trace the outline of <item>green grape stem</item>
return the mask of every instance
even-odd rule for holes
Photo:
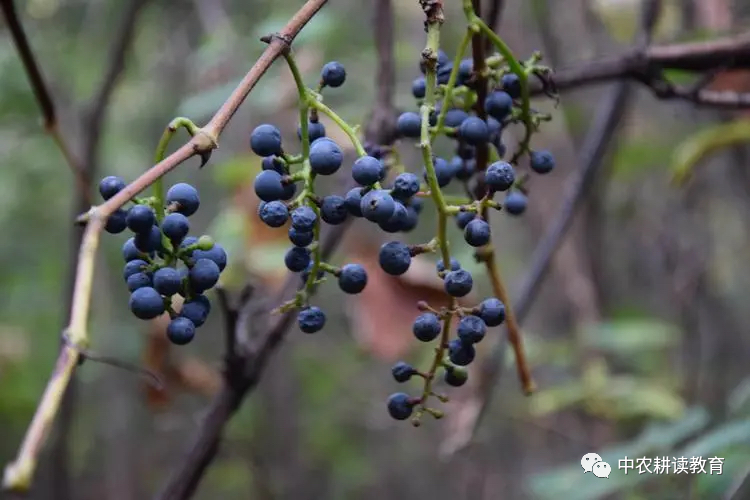
[[[421,120],[421,134],[420,147],[427,174],[427,181],[430,188],[430,195],[437,208],[438,214],[438,228],[437,241],[445,268],[450,269],[450,253],[447,236],[447,220],[449,209],[438,182],[433,159],[429,120],[430,114],[434,111],[436,103],[436,59],[440,43],[440,32],[442,13],[432,16],[428,16],[427,33],[427,44],[423,54],[425,65],[426,93],[420,110]],[[421,415],[426,409],[426,403],[432,391],[432,386],[443,359],[450,338],[451,314],[444,319],[441,335],[430,369],[425,375],[422,394],[419,400],[417,415]],[[451,298],[451,309],[455,308],[457,304],[456,298]],[[452,72],[451,77],[455,83],[455,76]],[[415,416],[416,422],[420,420]]]

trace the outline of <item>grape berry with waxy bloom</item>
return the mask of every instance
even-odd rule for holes
[[[105,229],[114,234],[130,229],[134,234],[123,244],[122,253],[125,263],[123,277],[130,291],[129,308],[137,318],[145,320],[155,319],[166,312],[171,316],[166,331],[168,339],[176,345],[184,345],[192,341],[198,328],[203,325],[211,309],[210,302],[205,293],[217,284],[221,273],[227,265],[227,254],[223,247],[207,236],[195,237],[188,236],[190,225],[188,217],[196,213],[200,205],[198,190],[186,183],[177,183],[166,192],[165,206],[161,214],[156,213],[156,199],[137,200],[127,209],[121,209],[114,214],[115,218],[110,217]],[[110,176],[101,180],[99,187],[100,193],[105,200],[114,196],[127,185],[120,177]],[[179,313],[172,308],[172,298],[177,295],[184,297],[184,304]],[[261,146],[267,149],[274,149],[267,139]]]

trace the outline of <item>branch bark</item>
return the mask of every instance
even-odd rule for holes
[[[620,55],[591,61],[555,72],[553,79],[557,90],[563,91],[599,83],[622,79],[634,80],[647,86],[661,99],[678,99],[688,101],[696,105],[723,108],[750,108],[750,94],[740,92],[712,91],[700,86],[696,88],[678,86],[668,81],[661,72],[665,70],[679,70],[695,73],[705,73],[718,70],[746,69],[750,68],[750,34],[741,35],[703,42],[696,42],[637,48]],[[532,94],[541,94],[545,90],[540,83],[531,89]]]

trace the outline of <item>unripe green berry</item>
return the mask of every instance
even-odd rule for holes
[[[207,251],[212,249],[214,245],[214,240],[210,236],[204,235],[198,239],[196,244],[199,250]]]

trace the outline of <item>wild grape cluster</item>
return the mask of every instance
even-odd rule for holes
[[[360,264],[350,263],[338,268],[320,260],[319,237],[321,223],[337,225],[352,217],[365,219],[387,233],[409,232],[417,226],[423,206],[422,198],[430,198],[455,180],[461,183],[467,192],[476,192],[477,183],[484,183],[486,194],[479,199],[467,198],[464,202],[438,208],[454,217],[468,245],[479,248],[491,243],[490,227],[484,216],[487,209],[504,210],[513,216],[523,214],[527,204],[525,189],[513,165],[503,160],[506,150],[501,138],[504,128],[523,119],[520,110],[521,86],[519,77],[498,63],[490,68],[489,80],[492,89],[483,103],[489,118],[481,120],[476,113],[476,80],[471,59],[462,60],[457,70],[442,50],[437,56],[438,95],[445,95],[447,84],[452,80],[450,105],[443,111],[439,102],[429,119],[429,134],[448,136],[455,144],[455,155],[449,160],[434,156],[430,166],[438,180],[435,186],[426,164],[422,170],[422,178],[404,168],[393,149],[372,145],[361,145],[350,127],[322,102],[321,92],[325,87],[340,87],[346,80],[345,68],[335,61],[324,65],[317,90],[300,89],[301,121],[306,121],[306,127],[299,126],[297,135],[302,142],[302,154],[292,154],[283,147],[280,129],[270,124],[259,125],[250,134],[250,147],[262,160],[262,171],[255,177],[254,190],[261,200],[258,216],[269,227],[280,228],[290,223],[288,234],[291,245],[284,258],[286,266],[292,272],[300,273],[305,285],[293,300],[282,305],[280,311],[298,310],[297,322],[302,332],[313,333],[325,327],[326,315],[320,308],[309,304],[309,290],[329,273],[336,277],[341,290],[350,294],[360,293],[367,284],[367,274]],[[428,372],[422,372],[402,361],[391,369],[396,382],[406,382],[416,375],[426,380],[422,397],[413,397],[401,392],[391,395],[387,403],[388,412],[394,419],[403,420],[412,416],[415,408],[438,417],[443,414],[424,405],[429,395],[446,399],[432,392],[432,381],[441,367],[444,381],[450,386],[462,386],[467,380],[466,366],[475,359],[475,347],[486,335],[488,328],[502,325],[506,315],[505,304],[497,298],[487,298],[475,307],[460,307],[457,300],[471,293],[474,285],[473,276],[455,258],[447,258],[447,244],[438,237],[429,243],[412,245],[396,240],[386,242],[379,250],[379,265],[385,273],[395,276],[406,274],[415,255],[440,251],[442,257],[435,268],[453,305],[437,310],[424,302],[417,304],[421,312],[411,328],[418,341],[431,342],[440,339],[435,364]],[[325,113],[350,136],[358,154],[351,167],[351,176],[357,186],[342,195],[319,196],[314,190],[315,177],[335,174],[345,162],[342,148],[326,135],[325,128],[318,118],[319,111]],[[419,113],[408,111],[397,117],[398,138],[424,140],[424,126]],[[544,174],[554,170],[554,159],[548,151],[528,151],[531,171]],[[476,166],[477,148],[485,145],[490,149],[490,165],[482,172]],[[412,93],[419,102],[426,97],[426,80],[423,75],[412,83]],[[455,317],[457,321],[457,336],[451,340],[448,329]],[[503,204],[493,200],[495,193],[506,193]]]
[[[123,277],[130,292],[129,308],[136,317],[143,320],[152,320],[168,311],[171,320],[167,328],[167,336],[172,343],[179,345],[187,344],[194,338],[196,329],[205,323],[211,308],[211,303],[204,293],[216,285],[222,272],[227,264],[227,252],[208,236],[195,237],[188,235],[190,228],[189,217],[198,211],[200,204],[198,191],[191,184],[177,183],[166,192],[166,207],[159,209],[161,203],[155,199],[135,199],[128,209],[118,209],[108,218],[105,228],[108,233],[117,234],[129,229],[135,234],[123,244],[122,253],[125,262]],[[110,176],[102,179],[99,185],[99,192],[106,201],[111,198],[127,186],[120,177]],[[178,294],[185,299],[179,314],[172,308],[172,297]]]
[[[507,150],[502,140],[502,132],[508,125],[521,121],[521,85],[519,77],[504,67],[493,64],[499,57],[491,56],[488,60],[490,90],[483,104],[488,119],[482,120],[476,113],[476,75],[473,71],[473,59],[463,59],[455,71],[454,84],[450,89],[452,100],[448,109],[442,110],[444,100],[436,103],[434,112],[429,115],[430,130],[436,135],[444,135],[455,142],[454,156],[449,160],[433,156],[433,163],[439,189],[446,187],[454,180],[461,181],[468,192],[475,192],[476,184],[483,181],[486,193],[482,199],[454,207],[455,221],[468,245],[478,248],[491,243],[490,226],[481,213],[488,208],[501,209],[513,216],[521,215],[527,208],[527,198],[522,180],[511,163],[503,160]],[[439,338],[453,317],[458,317],[457,334],[455,339],[441,338],[440,342],[447,355],[437,363],[443,370],[443,379],[447,385],[458,387],[466,383],[468,377],[465,367],[473,361],[476,354],[475,345],[484,338],[488,327],[500,326],[506,317],[505,305],[497,298],[491,297],[472,308],[454,307],[436,310],[421,302],[419,306],[424,312],[416,318],[412,330],[415,337],[421,342],[431,342]],[[425,391],[420,397],[412,397],[400,391],[388,397],[387,407],[390,415],[397,420],[409,419],[417,406],[439,418],[443,413],[423,405],[431,394],[446,399],[430,392],[435,371],[421,372],[406,362],[399,362],[391,370],[396,382],[406,382],[416,375],[426,380]],[[455,299],[469,295],[473,287],[473,276],[452,257],[447,270],[442,259],[437,263],[437,273],[443,280],[446,293]],[[386,272],[397,275],[408,268],[409,255],[400,243],[392,242],[381,248],[381,265]],[[407,111],[398,116],[397,129],[400,138],[422,140],[422,120],[417,112]],[[437,95],[444,97],[454,66],[445,52],[439,49],[436,63]],[[550,173],[556,164],[551,152],[528,150],[530,170],[538,174]],[[412,94],[420,105],[426,94],[425,64],[421,62],[420,69],[423,74],[412,82]],[[476,169],[477,147],[487,145],[492,161],[483,173]],[[496,193],[506,193],[503,203],[496,203],[493,198]]]

